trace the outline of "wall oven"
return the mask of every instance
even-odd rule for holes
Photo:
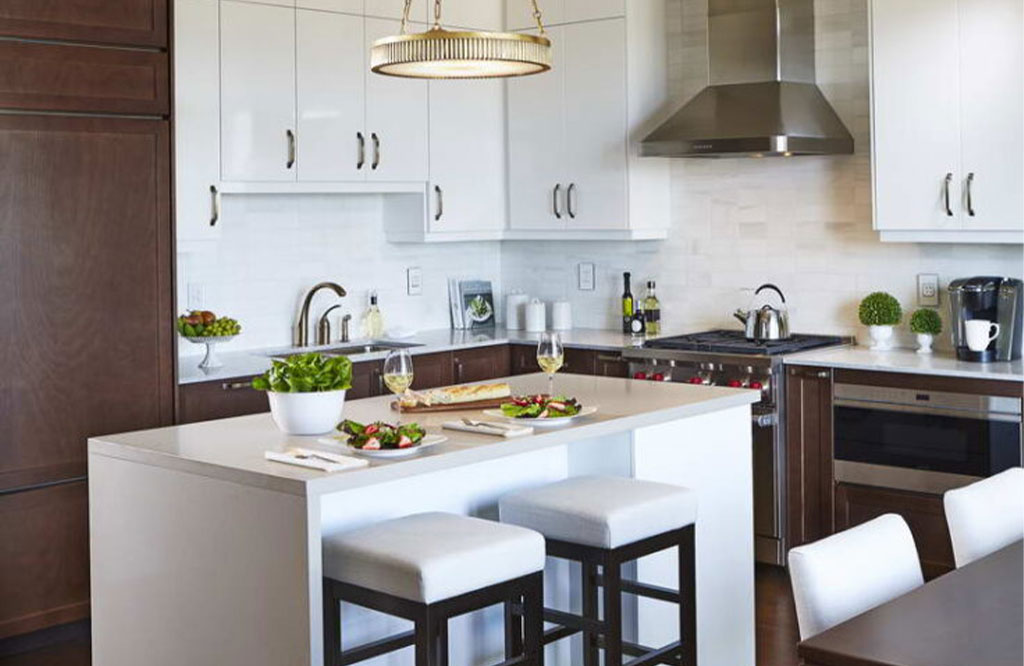
[[[834,469],[836,481],[931,493],[942,493],[997,473],[1022,463],[1022,425],[1021,402],[1020,398],[837,383],[834,388]]]

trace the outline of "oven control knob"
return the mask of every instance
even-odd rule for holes
[[[704,381],[702,377],[698,376],[693,376],[688,380],[690,384],[699,385],[704,384]]]
[[[727,385],[728,387],[733,388],[741,388],[743,387],[743,383],[739,380],[730,380]]]
[[[763,390],[764,388],[763,384],[761,382],[757,381],[752,381],[748,384],[750,389],[759,390]]]
[[[659,372],[652,375],[651,378],[654,381],[666,381],[666,376],[662,373]]]
[[[638,372],[634,373],[633,378],[637,380],[645,380],[648,378],[647,373],[640,371],[642,372]]]

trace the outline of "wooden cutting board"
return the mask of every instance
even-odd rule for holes
[[[503,404],[510,401],[512,397],[506,397],[492,399],[450,404],[442,404],[426,406],[408,407],[401,408],[401,413],[426,413],[460,411],[477,410],[495,408],[499,407]],[[399,411],[399,403],[396,401],[391,404],[392,410]]]

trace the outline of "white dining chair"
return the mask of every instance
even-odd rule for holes
[[[811,637],[833,626],[904,594],[922,585],[923,577],[913,537],[904,519],[896,514],[886,514],[870,521],[813,543],[794,548],[789,552],[788,561],[801,640]]]
[[[1024,469],[1015,467],[988,478],[964,487],[948,491],[944,494],[944,508],[951,538],[955,563],[958,568],[998,550],[1024,537]]]

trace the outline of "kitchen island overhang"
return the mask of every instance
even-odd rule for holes
[[[316,438],[289,437],[276,430],[268,414],[99,438],[89,443],[94,652],[97,664],[124,664],[322,664],[321,535],[412,513],[437,510],[495,518],[497,500],[504,492],[586,474],[619,475],[673,483],[695,489],[699,497],[697,532],[698,644],[701,663],[754,664],[752,504],[750,405],[759,399],[755,391],[560,374],[556,389],[600,408],[597,414],[570,425],[511,440],[444,430],[450,440],[415,457],[332,475],[266,461],[263,452],[296,446],[317,447]],[[482,663],[502,650],[501,611],[463,618],[452,623],[452,659]],[[671,607],[644,600],[627,605],[627,634],[647,645],[676,641],[678,624]],[[578,575],[569,564],[548,560],[549,602],[568,609],[579,605]],[[346,613],[345,641],[373,640],[402,627],[369,612]],[[672,587],[676,584],[674,551],[642,559],[635,567],[642,581]],[[348,403],[345,416],[359,421],[395,420],[386,397]],[[577,639],[549,647],[549,664],[576,664]],[[508,378],[516,393],[542,392],[547,386],[544,374]],[[414,417],[434,433],[443,422],[480,414],[451,412]],[[401,654],[382,663],[411,663],[411,655]]]

